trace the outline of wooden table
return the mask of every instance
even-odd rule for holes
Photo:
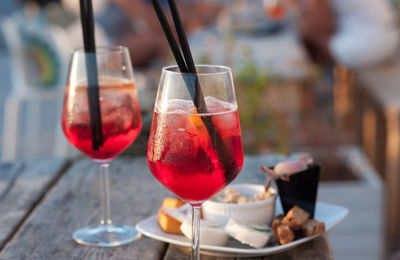
[[[399,86],[400,82],[400,60],[398,57],[394,62],[356,72],[355,74],[357,82],[355,93],[357,97],[358,110],[359,126],[363,138],[362,142],[365,150],[370,160],[378,171],[383,177],[386,183],[385,198],[386,220],[385,218],[386,247],[386,251],[391,252],[400,248],[400,204],[397,202],[400,197],[400,90]]]
[[[51,159],[47,160],[26,161],[0,164],[0,259],[142,259],[189,259],[188,249],[163,243],[143,236],[129,245],[113,248],[101,248],[82,246],[75,243],[71,237],[73,231],[90,223],[96,222],[100,213],[98,182],[98,167],[94,163],[87,159],[72,161]],[[146,159],[143,157],[123,158],[116,159],[111,165],[110,172],[112,215],[113,222],[133,225],[143,219],[157,212],[162,200],[169,192],[152,176],[147,167]],[[286,252],[257,259],[333,259],[328,236],[326,234]],[[258,173],[258,167],[262,162],[268,165],[268,161],[277,157],[246,157],[243,171],[236,181],[241,183],[245,181],[259,183],[264,182],[264,176]],[[208,256],[202,255],[202,259],[230,259]]]

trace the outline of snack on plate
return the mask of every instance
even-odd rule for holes
[[[172,198],[168,197],[166,198],[165,198],[158,212],[158,217],[157,219],[160,226],[163,230],[163,231],[167,233],[178,234],[182,234],[180,227],[182,223],[178,220],[165,213],[163,210],[164,207],[168,209],[177,208],[182,206],[186,203],[176,198]]]
[[[167,197],[163,200],[161,207],[164,207],[169,209],[174,208],[178,208],[184,205],[185,203],[185,202],[177,198]]]
[[[224,230],[224,227],[218,224],[209,222],[207,221],[201,220],[200,223],[201,228],[200,229],[200,243],[206,245],[220,246],[224,246],[227,242],[229,238],[229,234]],[[190,240],[192,239],[192,223],[189,221],[184,221],[180,227],[180,229],[185,236]]]
[[[302,230],[304,235],[308,237],[320,234],[325,232],[325,226],[324,222],[319,222],[314,219],[310,219],[303,225]]]
[[[292,241],[293,241],[294,237],[295,237],[294,233],[290,227],[290,226],[286,224],[281,224],[283,225],[278,226],[277,231],[279,239],[280,244],[286,244]]]
[[[272,223],[272,227],[273,233],[274,242],[279,243],[279,236],[277,231],[278,227],[282,224],[281,222],[284,217],[283,215],[279,215],[276,217],[275,218]]]
[[[237,190],[233,188],[227,188],[222,192],[213,197],[211,200],[216,202],[232,204],[242,204],[250,202],[263,200],[267,198],[274,197],[275,193],[272,189],[268,189],[268,191],[265,191],[265,190],[250,197],[243,195]]]
[[[238,221],[259,224],[271,225],[275,212],[276,190],[272,187],[269,193],[265,192],[264,186],[255,184],[232,184],[228,187],[207,201],[202,206],[205,220],[217,223],[224,225],[232,218]],[[234,195],[228,197],[237,197],[239,203],[226,203],[224,199],[225,193],[230,194],[237,194],[240,196]],[[250,201],[255,197],[260,198],[259,200]],[[264,193],[266,197],[261,198]]]
[[[301,229],[302,226],[306,223],[310,216],[310,214],[297,206],[294,206],[293,208],[289,210],[289,211],[286,215],[282,220],[282,224],[286,224],[290,226],[292,230],[296,231]]]
[[[297,206],[295,206],[284,216],[280,215],[276,217],[273,221],[272,226],[274,241],[281,244],[286,244],[294,240],[296,236],[304,237],[305,236],[309,237],[320,234],[325,232],[325,225],[323,222],[319,222],[314,219],[310,219],[310,214]]]
[[[236,221],[231,218],[225,226],[225,230],[234,238],[243,244],[247,244],[253,247],[258,248],[262,248],[269,240],[271,238],[272,232],[271,228],[266,225],[260,224],[255,224],[243,222]]]

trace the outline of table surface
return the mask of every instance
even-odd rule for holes
[[[185,259],[189,258],[188,249],[168,244],[143,236],[129,245],[113,248],[101,248],[77,245],[71,238],[73,231],[83,226],[97,222],[100,212],[100,208],[98,196],[99,178],[97,165],[88,159],[83,159],[72,161],[57,159],[45,159],[32,161],[21,161],[0,164],[0,259],[169,259]],[[146,159],[142,157],[122,157],[113,161],[110,168],[111,202],[112,218],[115,223],[122,223],[132,225],[147,217],[156,213],[164,197],[171,194],[152,176],[147,167]],[[254,258],[257,259],[333,259],[332,253],[328,236],[324,235],[285,252],[269,256]],[[259,173],[258,168],[260,164],[270,165],[281,158],[278,156],[246,156],[242,172],[235,182],[263,183],[266,178]],[[201,259],[234,259],[217,257],[202,255]]]

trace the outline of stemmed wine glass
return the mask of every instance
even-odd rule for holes
[[[82,49],[76,49],[72,53],[67,83],[65,90],[62,120],[62,128],[69,141],[84,154],[100,165],[101,215],[100,223],[82,228],[74,232],[73,237],[75,241],[81,244],[108,247],[123,245],[136,239],[139,235],[135,228],[125,225],[117,225],[112,223],[110,216],[109,186],[108,173],[109,163],[131,144],[136,138],[141,130],[142,124],[139,103],[133,75],[133,71],[127,47],[117,46],[119,47],[97,47],[96,53],[87,53]],[[95,86],[88,86],[87,59],[89,55],[95,56],[97,72],[98,96],[101,118],[102,143],[97,147],[93,144],[91,118],[89,107],[88,91]]]
[[[199,221],[200,205],[234,180],[239,173],[243,163],[243,152],[240,126],[232,76],[230,68],[222,66],[196,65],[197,74],[181,73],[177,66],[163,67],[156,100],[148,145],[147,157],[149,167],[153,175],[167,188],[183,200],[192,205],[193,212],[192,219],[192,259],[199,259]],[[205,107],[199,109],[202,102]]]

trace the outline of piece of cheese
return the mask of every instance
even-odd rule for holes
[[[182,234],[180,227],[182,223],[178,220],[165,213],[163,210],[164,207],[170,209],[180,207],[182,206],[186,203],[176,198],[170,198],[168,197],[164,199],[164,200],[161,207],[158,212],[158,217],[157,219],[159,224],[163,230],[163,231],[167,233],[178,234]]]
[[[257,248],[261,248],[268,242],[272,235],[272,229],[266,225],[258,224],[254,224],[242,222],[238,222],[231,218],[226,224],[225,229],[231,236],[240,242],[251,246]]]
[[[200,244],[206,245],[223,246],[226,244],[229,238],[229,234],[224,230],[224,228],[217,224],[215,224],[205,221],[200,221]],[[191,222],[187,221],[184,221],[181,226],[180,228],[183,234],[190,240],[192,239],[192,226]]]

